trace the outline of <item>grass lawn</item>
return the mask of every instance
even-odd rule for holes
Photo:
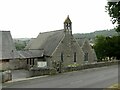
[[[108,88],[107,90],[120,90],[120,84],[114,84],[109,87]]]

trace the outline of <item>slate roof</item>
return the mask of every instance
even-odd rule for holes
[[[20,57],[19,56],[15,48],[12,37],[10,33],[10,31],[0,31],[0,60],[5,59],[12,59]]]
[[[88,48],[92,49],[92,46],[91,48],[90,43],[88,39],[84,38],[77,38],[76,40],[81,48],[85,48],[83,47]]]
[[[44,51],[44,55],[48,56],[52,56],[51,55],[54,51],[60,42],[61,40],[64,36],[64,30],[62,29],[60,30],[52,31],[48,32],[40,33],[36,39],[32,41],[34,42],[31,43],[31,45],[28,45],[30,46],[25,49],[32,50],[43,49]]]
[[[83,44],[84,44],[85,40],[85,39],[86,38],[77,38],[76,40],[80,46],[81,48]]]
[[[26,50],[27,49],[31,46],[32,42],[37,38],[31,38],[27,45],[24,49]]]
[[[30,51],[27,50],[25,51],[18,51],[19,57],[22,58],[34,58],[43,57],[44,50],[28,50]]]

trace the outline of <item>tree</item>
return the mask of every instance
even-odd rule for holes
[[[96,36],[94,48],[98,59],[100,61],[102,61],[102,59],[105,59],[106,55],[106,49],[105,51],[106,45],[105,46],[106,42],[106,38],[105,37],[101,35],[102,36]]]
[[[112,23],[115,24],[116,22],[116,30],[118,33],[119,36],[120,34],[120,1],[118,2],[108,2],[106,7],[105,5],[106,11],[107,13],[108,11],[108,13],[111,18]]]
[[[112,43],[112,47],[111,51],[113,51],[113,56],[117,58],[118,59],[120,59],[120,1],[116,2],[108,2],[106,8],[106,10],[111,18],[112,23],[115,24],[116,24],[116,28],[115,28],[118,33],[118,36],[116,36],[112,37],[111,41]]]
[[[25,46],[25,44],[15,43],[16,50],[24,50]]]
[[[120,58],[120,37],[119,36],[115,36],[109,37],[110,36],[106,37],[102,36],[97,36],[95,40],[95,44],[94,47],[97,57],[99,61],[103,61],[101,60],[106,58],[110,60],[112,59],[110,58],[115,58],[119,60]]]

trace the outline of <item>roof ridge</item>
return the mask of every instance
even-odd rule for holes
[[[9,31],[1,31],[0,29],[0,32],[11,32]]]
[[[48,31],[44,32],[40,32],[39,34],[43,34],[52,32],[61,31],[65,29],[58,29],[60,30]]]

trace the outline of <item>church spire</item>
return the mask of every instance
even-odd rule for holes
[[[67,31],[72,35],[72,23],[69,17],[69,15],[68,15],[64,22],[64,30]]]

